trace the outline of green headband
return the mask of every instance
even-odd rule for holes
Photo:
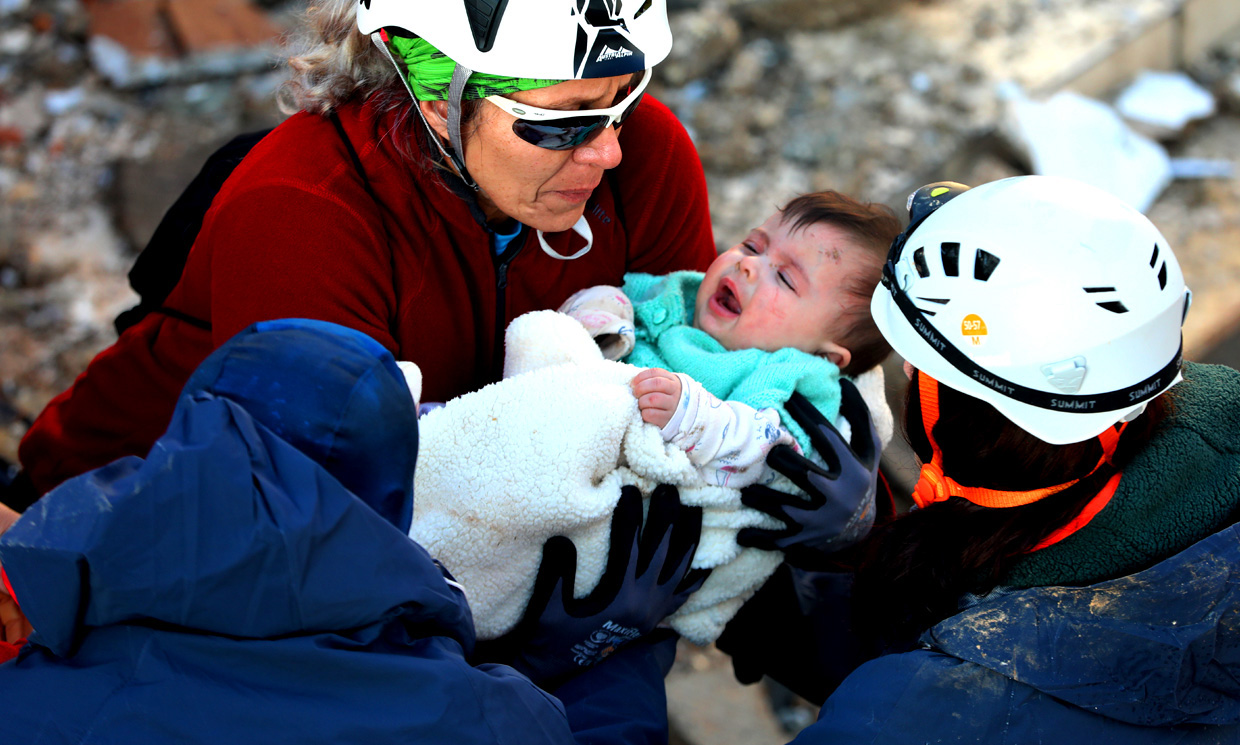
[[[403,61],[408,82],[416,100],[446,100],[456,63],[423,38],[409,38],[390,36],[389,48],[396,59]],[[492,95],[506,95],[514,92],[546,87],[561,82],[560,80],[504,77],[473,71],[465,86],[463,100],[482,99]]]

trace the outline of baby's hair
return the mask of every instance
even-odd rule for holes
[[[870,313],[870,298],[881,280],[881,270],[892,242],[902,229],[902,224],[891,209],[882,204],[862,202],[843,194],[829,190],[797,196],[782,209],[782,221],[794,232],[816,224],[832,225],[850,234],[856,241],[866,260],[862,271],[845,277],[842,288],[854,301],[848,304],[841,317],[843,332],[833,341],[850,350],[852,359],[840,372],[854,377],[876,366],[888,357],[892,350],[878,329]]]

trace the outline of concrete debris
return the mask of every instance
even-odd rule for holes
[[[209,76],[231,75],[268,68],[280,30],[264,13],[245,0],[98,0],[90,6],[89,49],[93,65],[112,85],[122,88],[198,79]]]
[[[1230,111],[1240,111],[1240,73],[1233,73],[1224,80],[1221,87],[1222,91],[1223,103]]]
[[[886,12],[901,0],[732,0],[730,10],[742,19],[746,24],[763,33],[785,33],[796,30],[807,31],[835,28]]]
[[[1005,132],[1012,146],[1025,155],[1034,173],[1074,178],[1097,186],[1119,197],[1144,213],[1172,180],[1170,159],[1165,149],[1154,141],[1132,130],[1108,104],[1064,90],[1045,101],[1035,101],[1017,92],[1010,97],[1003,122]]]
[[[1171,158],[1170,163],[1172,175],[1176,179],[1230,179],[1236,176],[1236,164],[1233,160],[1219,159],[1191,158]]]
[[[712,3],[674,16],[671,20],[674,43],[669,57],[659,66],[659,76],[667,85],[680,86],[693,80],[707,76],[715,69],[728,63],[736,53],[741,43],[741,28],[734,16],[721,4]]]
[[[44,96],[44,108],[50,116],[60,116],[65,114],[81,105],[85,98],[85,89],[79,86],[65,90],[51,91]]]
[[[1190,122],[1212,116],[1217,110],[1215,96],[1182,71],[1168,72],[1146,70],[1142,72],[1118,97],[1115,104],[1117,110],[1135,129],[1159,140],[1168,140],[1179,136]]]
[[[1185,327],[1186,351],[1195,319],[1220,315],[1240,276],[1240,181],[1232,176],[1240,139],[1240,37],[1219,44],[1187,71],[1217,97],[1221,113],[1192,125],[1167,150],[1129,131],[1110,107],[1078,98],[1028,102],[1022,136],[1005,141],[992,135],[1004,105],[996,87],[1015,79],[1031,91],[1056,90],[1081,70],[1068,68],[1105,44],[1135,37],[1149,18],[1167,19],[1180,0],[670,0],[675,41],[671,56],[656,69],[650,92],[675,110],[693,137],[706,171],[716,244],[728,248],[796,194],[830,188],[889,204],[899,213],[909,190],[942,178],[977,184],[1038,169],[1100,170],[1136,204],[1148,204],[1172,176],[1183,178],[1169,187],[1150,213],[1175,247],[1199,300]],[[133,302],[124,275],[165,211],[214,149],[236,134],[275,125],[281,118],[271,99],[286,75],[270,62],[277,36],[308,0],[0,0],[0,351],[0,458],[12,459],[27,417],[68,386],[97,350],[113,341],[112,317]],[[756,688],[735,693],[725,662],[703,652],[669,677],[673,722],[689,742],[785,742],[791,733],[777,731]],[[706,670],[723,695],[737,697],[716,720],[698,721],[714,693],[692,677]],[[1059,132],[1052,142],[1030,129]],[[732,721],[727,731],[705,725]]]

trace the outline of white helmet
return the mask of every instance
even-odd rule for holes
[[[357,15],[359,31],[368,35],[389,27],[401,36],[420,36],[458,64],[473,71],[502,76],[561,80],[608,77],[649,69],[667,56],[673,43],[664,0],[434,0],[361,0]]]
[[[990,404],[1017,425],[1050,444],[1067,444],[1091,439],[1114,424],[1137,417],[1149,401],[1181,380],[1181,326],[1191,298],[1176,260],[1164,237],[1144,215],[1107,192],[1074,180],[1045,176],[1020,176],[971,188],[949,183],[928,185],[909,196],[910,226],[894,243],[870,309],[881,332],[899,354],[939,382]]]

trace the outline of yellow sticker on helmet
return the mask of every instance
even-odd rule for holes
[[[930,196],[935,197],[941,196],[941,195],[950,191],[950,187],[937,187],[931,191]]]
[[[982,345],[988,333],[986,325],[983,319],[979,316],[975,314],[969,314],[962,319],[961,330],[963,335],[969,337],[972,345],[977,346]]]

